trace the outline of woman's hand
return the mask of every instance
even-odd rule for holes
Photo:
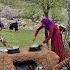
[[[36,38],[35,35],[32,40],[33,42],[33,44]]]
[[[41,43],[41,44],[44,48],[46,45],[46,43]]]

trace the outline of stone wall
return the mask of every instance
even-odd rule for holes
[[[65,60],[61,62],[57,65],[56,64],[55,70],[70,70],[70,57]]]
[[[65,48],[65,60],[56,65],[54,70],[70,70],[70,48]]]

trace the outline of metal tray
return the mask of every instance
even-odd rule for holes
[[[20,52],[19,47],[14,47],[10,48],[6,47],[0,47],[0,52],[5,52],[9,54],[19,53]]]

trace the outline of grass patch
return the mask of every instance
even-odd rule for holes
[[[5,29],[1,31],[0,30],[0,34],[5,37],[5,38],[10,44],[20,46],[20,47],[31,46],[32,44],[32,39],[33,31],[28,31],[24,30],[16,32],[8,30],[9,29]],[[43,39],[44,34],[40,32],[37,37],[35,43],[40,43],[44,40]]]

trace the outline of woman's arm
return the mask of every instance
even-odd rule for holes
[[[33,40],[34,42],[38,33],[44,26],[42,26],[42,25],[38,27],[33,34]]]
[[[52,36],[53,34],[53,27],[52,27],[47,31],[49,32],[48,37],[45,37],[45,41],[44,39],[43,43],[48,43],[48,42]]]
[[[39,26],[36,30],[34,34],[35,36],[36,37],[38,33],[44,26],[40,25],[42,26]]]

